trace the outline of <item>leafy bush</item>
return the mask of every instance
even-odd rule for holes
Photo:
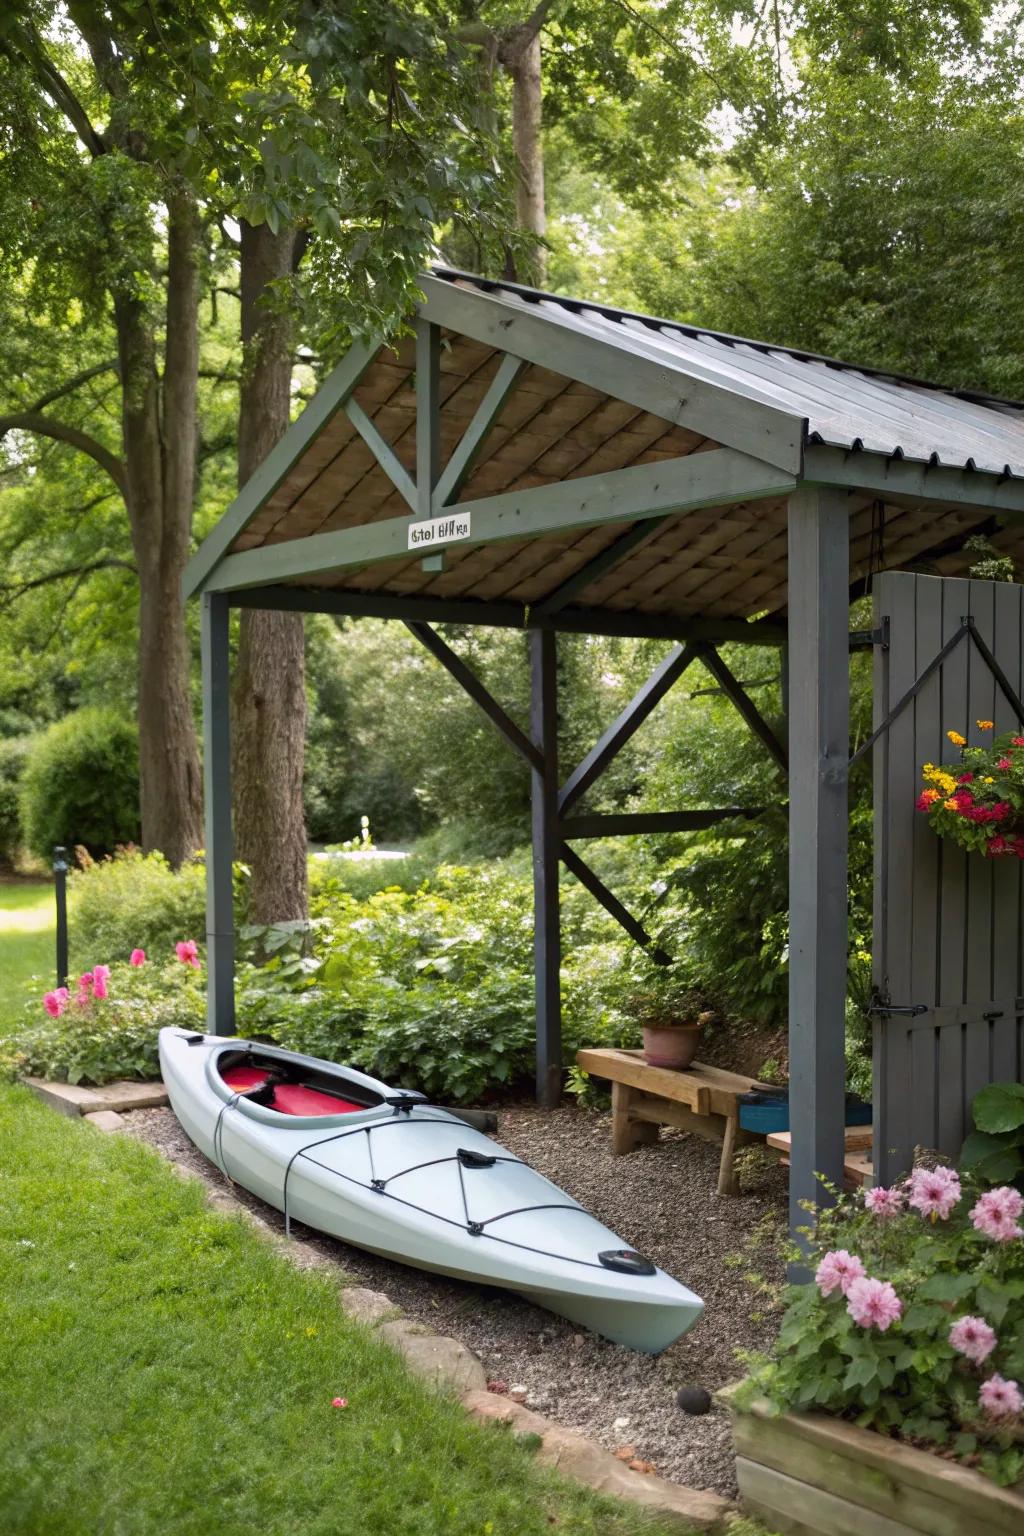
[[[177,941],[205,933],[205,865],[199,856],[174,871],[160,853],[143,854],[138,848],[127,848],[76,871],[69,876],[69,940],[73,958],[86,955],[127,956],[136,946],[154,954],[170,952]],[[234,866],[235,920],[240,927],[245,921],[247,871],[243,865]]]
[[[94,996],[91,988],[74,983],[66,1000],[51,992],[52,1008],[61,1010],[52,1016],[39,998],[27,1007],[24,1024],[4,1041],[4,1064],[8,1072],[29,1073],[57,1081],[96,1084],[118,1078],[150,1078],[158,1075],[158,1031],[165,1026],[204,1027],[205,999],[198,973],[189,965],[171,959],[137,966],[120,961],[109,967],[105,997]]]
[[[138,946],[150,953],[171,952],[176,941],[205,932],[205,872],[201,861],[190,861],[175,872],[160,853],[143,854],[139,849],[127,849],[69,874],[69,942],[73,956],[127,957]]]
[[[19,798],[20,782],[23,774],[29,746],[28,737],[15,737],[0,741],[0,869],[13,869],[22,848],[23,838]]]
[[[83,846],[95,857],[112,853],[117,846],[138,840],[139,832],[138,730],[134,724],[111,710],[89,707],[64,717],[31,741],[21,785],[21,809],[26,843],[37,856],[48,858],[55,845]]]
[[[773,1411],[817,1409],[856,1421],[859,1425],[922,1444],[967,1462],[1005,1486],[1024,1478],[1024,1418],[1019,1384],[1024,1384],[1024,1238],[1018,1222],[1024,1200],[1011,1186],[983,1191],[979,1185],[963,1186],[952,1169],[917,1169],[904,1185],[842,1197],[836,1207],[821,1214],[811,1253],[816,1283],[788,1287],[778,1343],[770,1360],[756,1362],[737,1399],[739,1407],[761,1397]]]
[[[961,1152],[961,1165],[979,1178],[996,1182],[1012,1182],[1024,1188],[1024,1083],[1008,1082],[991,1084],[979,1091],[972,1103],[972,1113],[975,1129],[968,1135]]]

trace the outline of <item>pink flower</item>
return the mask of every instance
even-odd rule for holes
[[[43,999],[43,1005],[48,1014],[52,1017],[60,1017],[68,1006],[69,998],[69,992],[67,987],[61,987],[53,991],[46,993]]]
[[[1024,1407],[1024,1398],[1016,1381],[1006,1380],[996,1373],[983,1383],[979,1390],[979,1405],[990,1418],[997,1419],[1009,1418],[1019,1415]]]
[[[1012,745],[1017,746],[1024,746],[1024,736],[1015,736],[1011,738]]]
[[[137,967],[142,967],[146,962],[146,955],[144,950],[140,948],[136,948],[132,950],[130,957],[130,965]]]
[[[860,1258],[844,1250],[828,1251],[820,1261],[815,1274],[815,1280],[823,1297],[828,1297],[838,1288],[843,1295],[847,1295],[852,1282],[865,1274],[864,1267]]]
[[[1003,771],[1009,771],[1013,765],[1011,757],[1003,757],[997,761],[997,768]]]
[[[981,1196],[970,1212],[970,1218],[975,1229],[996,1242],[1005,1242],[1024,1235],[1021,1227],[1018,1223],[1024,1209],[1024,1199],[1016,1189],[1010,1186],[1004,1186],[987,1191]]]
[[[177,957],[182,963],[187,964],[196,969],[200,969],[200,961],[198,957],[198,947],[194,940],[176,942],[175,949]]]
[[[903,1206],[904,1196],[902,1190],[897,1187],[886,1188],[879,1186],[868,1189],[864,1192],[864,1201],[866,1208],[876,1215],[882,1218],[889,1218],[899,1213]]]
[[[950,1330],[949,1341],[953,1348],[973,1362],[980,1365],[998,1344],[996,1334],[983,1318],[967,1316],[954,1323]]]
[[[865,1327],[876,1327],[883,1332],[902,1315],[902,1304],[891,1284],[862,1275],[853,1281],[846,1292],[848,1313],[858,1325]]]
[[[109,967],[102,965],[96,965],[93,971],[93,977],[92,992],[95,999],[100,1000],[107,998],[108,993],[107,982],[110,974]]]
[[[335,1408],[342,1409],[348,1407],[348,1399],[341,1397],[335,1397],[332,1401],[332,1406]]]
[[[915,1169],[911,1176],[909,1204],[925,1216],[930,1216],[933,1222],[938,1218],[946,1220],[961,1197],[961,1187],[959,1178],[955,1171],[947,1167],[941,1166],[932,1169]]]
[[[91,970],[82,974],[79,978],[79,989],[81,993],[87,994],[91,994],[93,988],[94,978],[94,974]]]

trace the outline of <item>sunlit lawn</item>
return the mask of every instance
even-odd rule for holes
[[[0,884],[0,1030],[6,1020],[19,1011],[26,996],[26,987],[33,977],[44,978],[50,987],[54,981],[54,938],[55,914],[53,885],[39,881],[13,881]]]
[[[0,1086],[0,1502],[2,1536],[396,1536],[573,1536],[652,1536],[665,1528],[640,1508],[613,1505],[556,1478],[535,1461],[530,1443],[502,1430],[475,1426],[456,1403],[418,1384],[370,1332],[343,1314],[327,1277],[294,1269],[240,1222],[210,1213],[198,1183],[177,1179],[152,1151],[123,1135],[108,1136],[44,1108],[23,1089]]]

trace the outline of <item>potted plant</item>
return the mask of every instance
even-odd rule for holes
[[[740,1491],[751,1510],[780,1532],[810,1533],[880,1529],[934,1536],[1008,1536],[1024,1526],[1024,1196],[1011,1184],[991,1185],[942,1165],[918,1168],[900,1185],[841,1196],[834,1207],[819,1214],[808,1252],[800,1255],[813,1279],[786,1289],[780,1334],[771,1356],[752,1361],[748,1379],[731,1391]]]
[[[629,1000],[629,1009],[642,1028],[644,1060],[650,1065],[680,1071],[689,1066],[696,1056],[705,1027],[714,1017],[714,1011],[707,1008],[699,992],[681,982],[665,967],[651,968]]]
[[[961,732],[948,730],[947,737],[960,754],[959,765],[925,763],[922,768],[923,788],[916,802],[917,809],[927,816],[933,831],[968,851],[980,852],[984,857],[1024,857],[1024,734],[1009,732],[992,737],[993,721],[977,720],[977,731],[988,739],[984,745],[970,745]]]

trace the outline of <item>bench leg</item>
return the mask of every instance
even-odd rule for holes
[[[726,1117],[724,1130],[717,1191],[722,1196],[735,1196],[739,1194],[739,1184],[734,1163],[734,1157],[737,1144],[738,1114],[734,1112]]]
[[[630,1119],[630,1107],[635,1090],[623,1083],[613,1082],[612,1087],[612,1155],[626,1155],[639,1145],[657,1142],[660,1128],[654,1123]]]

